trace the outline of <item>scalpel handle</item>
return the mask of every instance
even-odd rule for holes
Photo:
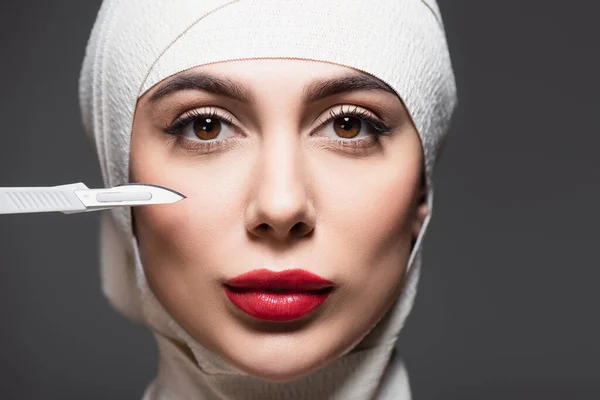
[[[58,211],[63,212],[68,211],[72,212],[85,211],[86,207],[79,199],[73,189],[87,189],[86,185],[82,183],[76,183],[67,185],[48,187],[8,187],[0,188],[0,214],[36,213],[39,212],[51,212]]]

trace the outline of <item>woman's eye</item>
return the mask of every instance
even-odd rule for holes
[[[352,141],[372,139],[379,135],[385,135],[390,133],[391,128],[382,121],[365,110],[361,110],[356,107],[351,109],[336,111],[330,111],[329,116],[325,121],[321,123],[322,128],[319,130],[324,131],[329,138],[336,140],[349,139],[345,141]]]
[[[319,146],[324,146],[327,148],[335,148],[344,152],[360,155],[367,155],[379,148],[380,140],[381,137],[391,135],[392,131],[391,127],[373,113],[357,106],[344,106],[339,110],[330,110],[328,117],[318,123],[317,136],[325,137],[327,140],[319,140]]]
[[[347,116],[338,117],[333,120],[333,129],[336,134],[340,137],[347,139],[351,139],[356,137],[361,131],[362,127],[362,122],[359,117]]]
[[[197,142],[210,142],[223,140],[235,135],[235,127],[232,122],[232,118],[218,114],[215,110],[204,112],[200,110],[193,110],[180,117],[170,126],[165,129],[165,132],[174,135],[179,136],[185,140]]]
[[[217,138],[223,129],[223,125],[219,119],[214,117],[199,117],[189,124],[184,131],[184,135],[190,136],[194,136],[202,140],[212,140]],[[191,132],[185,132],[189,130]]]

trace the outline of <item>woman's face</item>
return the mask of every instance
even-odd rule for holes
[[[296,379],[334,360],[361,339],[384,314],[399,295],[411,247],[429,210],[423,201],[421,144],[416,130],[400,99],[374,78],[353,69],[327,63],[286,59],[264,59],[223,62],[194,68],[161,81],[139,99],[134,119],[130,158],[130,181],[167,186],[188,196],[175,204],[146,206],[134,208],[134,226],[149,287],[167,311],[194,339],[245,372],[270,382]],[[296,270],[274,276],[264,275],[265,269],[274,272]],[[298,273],[298,269],[319,276],[323,281]],[[250,277],[247,272],[264,270]]]

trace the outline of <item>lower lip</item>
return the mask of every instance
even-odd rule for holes
[[[276,292],[264,290],[250,290],[236,289],[225,286],[225,292],[230,301],[241,310],[253,317],[266,321],[281,322],[292,321],[302,317],[315,309],[323,303],[327,298],[331,291],[327,290],[304,292]]]

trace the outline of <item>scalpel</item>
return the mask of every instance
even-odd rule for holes
[[[108,209],[115,207],[174,203],[187,197],[173,190],[158,185],[134,183],[99,189],[90,189],[82,182],[70,184],[45,187],[0,187],[0,214],[9,214],[47,212],[53,212],[57,211],[66,214],[94,211]]]

